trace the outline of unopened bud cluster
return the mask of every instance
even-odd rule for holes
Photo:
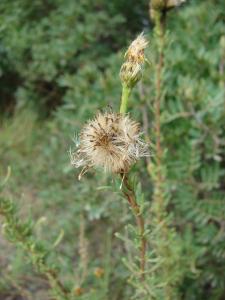
[[[127,51],[125,54],[125,58],[126,60],[122,66],[120,72],[120,77],[122,84],[126,85],[127,87],[131,88],[141,79],[143,66],[145,59],[144,51],[148,44],[148,43],[143,34],[142,32],[133,42],[132,42]]]
[[[168,10],[178,6],[185,2],[187,0],[151,0],[151,8],[157,10]]]
[[[155,19],[157,15],[177,7],[187,1],[185,0],[151,0],[150,3],[150,13],[151,19],[155,20]]]

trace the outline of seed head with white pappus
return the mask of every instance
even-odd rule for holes
[[[103,113],[98,113],[96,117],[85,125],[80,134],[80,144],[77,151],[71,153],[71,163],[76,167],[83,167],[81,174],[85,173],[86,170],[91,167],[99,167],[104,169],[104,171],[108,171],[114,173],[122,173],[127,172],[136,161],[142,157],[148,155],[148,145],[141,140],[140,135],[140,127],[138,123],[130,119],[129,115],[123,115],[119,113],[107,112]]]
[[[142,70],[145,59],[144,51],[148,44],[148,42],[145,38],[142,32],[131,44],[125,54],[125,58],[126,60],[122,66],[120,72],[120,78],[122,83],[131,88],[141,79],[142,74]]]

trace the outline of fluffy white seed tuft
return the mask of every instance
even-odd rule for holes
[[[144,142],[141,139],[140,127],[138,123],[130,119],[129,115],[123,115],[118,113],[108,112],[100,113],[92,120],[85,125],[80,134],[80,144],[78,147],[77,151],[70,153],[72,166],[73,165],[78,168],[83,166],[80,177],[91,167],[99,167],[104,169],[104,171],[108,171],[114,173],[122,173],[127,172],[136,161],[142,157],[148,155],[148,145]]]

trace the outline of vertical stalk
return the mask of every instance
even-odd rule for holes
[[[166,11],[158,11],[155,18],[155,36],[157,45],[158,55],[158,60],[156,68],[156,87],[155,110],[155,121],[156,143],[156,176],[155,180],[154,203],[155,207],[156,219],[157,224],[161,224],[162,226],[161,234],[162,242],[158,249],[159,255],[163,257],[166,260],[170,254],[170,250],[166,242],[168,238],[169,234],[168,227],[166,220],[166,207],[165,200],[163,194],[163,186],[164,176],[162,167],[163,167],[162,159],[163,153],[161,142],[161,126],[160,115],[162,96],[162,82],[164,63],[165,37],[166,15]],[[173,300],[174,298],[173,286],[168,282],[164,288],[164,296],[165,300]],[[171,271],[170,267],[169,267],[166,262],[162,266],[161,271],[166,281]]]
[[[121,175],[123,182],[123,193],[127,199],[130,206],[135,217],[137,226],[139,231],[140,241],[140,264],[141,280],[144,280],[145,276],[145,265],[146,261],[145,257],[146,251],[146,244],[147,246],[145,235],[144,236],[145,228],[145,224],[143,215],[140,209],[140,207],[137,203],[135,193],[132,187],[129,182],[128,175],[126,174],[121,173]]]
[[[156,16],[155,33],[158,50],[158,55],[159,55],[156,72],[156,88],[155,109],[155,119],[156,141],[156,155],[157,175],[157,179],[156,183],[157,185],[156,187],[158,191],[159,192],[162,181],[162,175],[161,168],[162,158],[161,135],[160,113],[162,94],[162,76],[164,61],[165,31],[166,13],[160,13]],[[162,197],[158,197],[160,202],[162,201]],[[158,203],[159,207],[162,203]]]
[[[145,224],[144,220],[143,215],[137,202],[135,192],[133,188],[130,184],[129,181],[128,174],[124,173],[120,173],[123,183],[122,190],[124,195],[127,199],[130,206],[135,217],[137,226],[138,228],[140,239],[140,274],[141,272],[140,277],[142,281],[144,280],[145,276],[145,267],[146,243],[146,239],[144,235],[145,229]],[[122,91],[120,110],[120,113],[125,114],[127,111],[129,97],[132,89],[125,84],[123,84]]]
[[[54,288],[58,291],[63,298],[65,300],[69,300],[70,298],[69,299],[69,294],[65,287],[64,286],[58,278],[56,274],[50,270],[47,270],[46,272],[46,276],[49,281],[49,282],[52,286]]]
[[[131,92],[131,87],[130,89],[127,85],[123,84],[122,89],[121,103],[120,108],[120,113],[125,114],[127,112],[128,102],[129,97]]]

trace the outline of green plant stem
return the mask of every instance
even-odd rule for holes
[[[146,250],[146,244],[147,246],[145,235],[144,237],[145,228],[145,224],[144,219],[139,206],[137,203],[135,193],[132,187],[129,183],[129,181],[128,174],[122,173],[120,173],[123,182],[123,186],[122,187],[124,196],[126,197],[130,206],[135,217],[137,226],[139,231],[140,239],[140,266],[141,280],[144,280],[145,276]],[[127,112],[128,102],[129,97],[132,89],[128,87],[126,86],[128,85],[123,85],[120,109],[120,113],[124,114]]]
[[[127,199],[135,217],[137,226],[139,230],[140,242],[140,264],[141,280],[144,280],[145,276],[145,271],[146,257],[145,259],[147,242],[144,234],[145,230],[145,224],[143,215],[140,209],[140,207],[137,203],[135,193],[132,187],[129,183],[128,175],[126,174],[121,173],[121,175],[123,182],[123,193]]]
[[[155,30],[155,32],[157,44],[159,56],[157,65],[156,76],[156,88],[155,109],[155,118],[156,140],[156,154],[157,174],[158,180],[156,181],[162,182],[161,165],[162,156],[161,137],[161,133],[160,112],[161,105],[162,91],[162,76],[164,61],[165,36],[165,31],[166,13],[163,14],[159,14],[156,19]]]
[[[70,300],[70,297],[68,292],[64,286],[58,278],[57,274],[52,270],[48,269],[46,273],[46,276],[51,285],[56,288],[65,300]]]
[[[120,113],[125,114],[127,112],[128,102],[129,97],[131,93],[131,87],[130,89],[127,85],[123,84],[122,89],[121,103],[120,108]]]
[[[155,184],[154,199],[155,211],[158,224],[162,224],[162,228],[161,232],[163,241],[166,241],[169,235],[167,222],[166,221],[166,205],[164,200],[163,191],[164,174],[162,172],[162,158],[163,154],[161,142],[161,124],[160,115],[162,96],[162,80],[164,64],[165,38],[166,16],[166,12],[161,12],[156,16],[155,23],[155,35],[157,44],[158,52],[158,62],[156,68],[156,87],[155,110],[155,121],[156,143],[156,175]],[[165,300],[170,300],[174,299],[173,286],[169,283],[165,285],[164,294]],[[167,258],[170,254],[170,250],[167,244],[163,245],[162,243],[158,250],[160,256]],[[169,273],[171,272],[167,265],[162,265],[162,273],[164,274],[164,278],[167,278]]]

